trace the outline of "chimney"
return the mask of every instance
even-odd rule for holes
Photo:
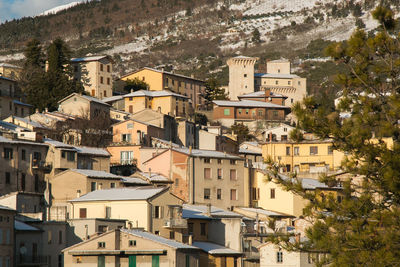
[[[189,240],[188,241],[189,245],[192,245],[193,241],[193,236],[191,235],[189,235]]]
[[[35,110],[35,113],[39,113],[39,109],[37,107]]]
[[[48,108],[46,106],[45,110],[46,114],[48,112]]]
[[[209,203],[208,202],[207,207],[206,216],[211,216],[211,204]]]
[[[77,198],[79,198],[81,193],[81,190],[77,190]]]
[[[130,93],[133,93],[135,91],[132,89],[131,88]]]

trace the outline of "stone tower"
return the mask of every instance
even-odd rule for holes
[[[232,58],[228,59],[227,64],[229,68],[229,79],[228,92],[230,100],[238,100],[237,96],[248,93],[254,92],[254,66],[258,58],[254,57],[239,56]]]

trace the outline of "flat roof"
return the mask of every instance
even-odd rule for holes
[[[158,194],[167,189],[168,188],[162,187],[156,187],[158,188],[150,187],[133,187],[129,188],[117,188],[100,190],[96,190],[88,193],[76,199],[70,200],[70,202],[77,202],[98,201],[110,201],[133,200],[146,200]]]
[[[193,246],[197,247],[211,255],[237,255],[239,256],[243,254],[243,253],[240,252],[214,243],[208,242],[202,242],[196,241],[198,242],[193,242]]]

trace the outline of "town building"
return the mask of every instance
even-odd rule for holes
[[[290,107],[296,102],[300,102],[307,95],[306,84],[306,78],[302,78],[295,74],[292,74],[291,66],[291,62],[287,60],[273,60],[266,63],[267,69],[267,73],[255,73],[254,75],[255,91],[267,91],[269,90],[275,94],[283,95],[287,97],[285,104],[286,106]]]
[[[244,170],[244,159],[238,156],[217,151],[191,149],[182,147],[183,148],[172,147],[148,160],[142,164],[143,171],[160,173],[170,178],[174,183],[171,187],[171,192],[189,203],[196,204],[210,204],[224,208],[230,208],[233,206],[248,206],[248,196],[246,195],[249,190],[248,186],[247,175]]]
[[[193,111],[189,103],[189,98],[183,95],[175,93],[168,90],[156,91],[138,90],[140,91],[133,92],[129,94],[124,95],[125,105],[125,111],[131,113],[135,113],[140,111],[144,109],[151,109],[158,112],[168,115],[176,117],[186,117],[192,115]]]
[[[8,207],[0,205],[0,231],[2,238],[0,244],[0,266],[15,266],[15,249],[14,218],[17,211]]]
[[[264,91],[258,91],[238,96],[239,101],[240,100],[250,100],[255,101],[268,102],[279,105],[285,105],[285,100],[289,97],[271,92],[268,88]]]
[[[287,140],[286,141],[274,142],[269,141],[263,144],[262,148],[263,150],[263,158],[266,159],[269,157],[274,161],[284,166],[283,172],[289,172],[294,171],[300,174],[303,173],[325,173],[329,171],[335,171],[339,169],[344,155],[342,152],[333,149],[333,145],[331,140],[305,140],[298,142]]]
[[[84,87],[86,92],[91,96],[96,98],[101,99],[113,96],[112,88],[113,86],[113,80],[112,76],[113,66],[113,60],[108,56],[94,56],[78,58],[73,58],[69,61],[73,69],[73,76],[75,80],[81,81]]]
[[[152,233],[166,237],[175,237],[171,239],[182,240],[182,230],[187,228],[186,221],[182,221],[178,224],[171,226],[164,223],[169,220],[169,215],[171,215],[170,206],[182,205],[182,200],[170,193],[167,187],[155,187],[144,186],[140,187],[118,188],[109,189],[96,190],[80,197],[69,201],[71,204],[71,209],[70,218],[74,219],[83,218],[96,218],[119,219],[126,219],[128,228],[141,228]]]
[[[222,127],[217,127],[203,126],[198,132],[198,139],[196,148],[201,149],[207,150],[211,150],[225,152],[232,154],[238,154],[238,146],[237,141],[233,139],[226,135],[222,134]]]
[[[229,127],[236,123],[240,123],[249,124],[260,121],[281,122],[285,121],[286,117],[290,112],[290,108],[288,107],[267,102],[248,100],[236,101],[214,100],[213,116],[213,120],[220,122],[224,126]]]
[[[146,67],[139,70],[125,75],[119,79],[125,81],[129,79],[132,80],[136,78],[147,83],[150,91],[158,91],[169,90],[178,94],[183,95],[188,97],[191,101],[192,108],[196,110],[205,108],[205,101],[203,97],[205,90],[205,82],[201,80],[174,73],[155,69]]]
[[[0,76],[15,80],[19,78],[22,71],[22,68],[18,66],[12,64],[6,63],[0,63]]]
[[[149,266],[156,267],[165,266],[176,267],[199,266],[199,248],[171,240],[145,231],[134,229],[115,229],[65,249],[64,250],[64,267],[70,267],[78,265],[76,264],[89,265],[97,265],[98,267],[113,266],[129,267],[136,266]]]
[[[240,95],[251,93],[255,91],[254,84],[255,86],[254,79],[254,66],[258,58],[252,57],[240,56],[228,59],[227,64],[229,68],[229,76],[228,95],[230,100],[236,101]]]
[[[267,142],[274,141],[285,141],[290,140],[290,132],[296,128],[294,127],[284,123],[280,123],[279,125],[268,128],[263,131],[263,141]]]
[[[31,112],[32,106],[21,101],[20,102],[19,96],[17,93],[17,83],[14,79],[4,77],[0,75],[0,120],[8,117],[13,115],[23,117],[29,115]]]
[[[58,102],[59,106],[58,111],[66,114],[84,118],[91,120],[97,117],[106,118],[110,118],[110,105],[105,103],[94,97],[89,96],[77,93],[72,93],[72,94],[64,98]]]

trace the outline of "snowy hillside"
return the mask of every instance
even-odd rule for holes
[[[39,15],[39,16],[43,16],[51,14],[55,14],[63,10],[65,10],[77,5],[78,4],[82,2],[83,1],[75,1],[77,2],[72,2],[68,4],[58,6],[51,9],[45,11],[40,14]]]

